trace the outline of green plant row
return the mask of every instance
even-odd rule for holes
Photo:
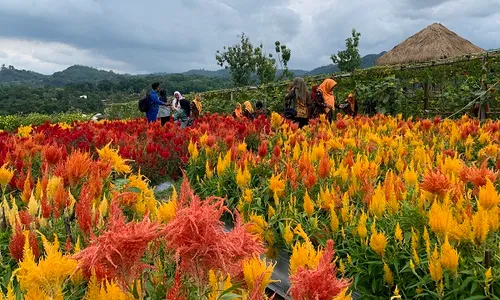
[[[380,67],[358,70],[350,74],[337,74],[307,77],[305,79],[309,87],[320,84],[325,78],[334,78],[338,83],[335,92],[338,101],[345,99],[349,93],[354,92],[360,105],[361,113],[370,114],[377,112],[395,114],[402,114],[406,116],[425,117],[436,115],[447,116],[460,109],[476,98],[481,92],[481,80],[484,75],[488,84],[492,85],[500,79],[500,52],[489,53],[487,68],[483,70],[482,57],[461,58],[461,60],[448,61],[444,63],[432,62],[411,65],[384,67]],[[285,81],[276,83],[254,87],[249,87],[212,91],[201,93],[205,112],[220,113],[231,113],[238,102],[250,101],[254,103],[259,100],[265,103],[266,107],[273,111],[283,111],[284,99],[289,81]],[[122,104],[115,104],[106,108],[107,115],[112,118],[134,118],[142,115],[138,112],[137,102]],[[486,95],[486,99],[493,110],[500,107],[498,86]],[[423,86],[428,86],[429,94],[424,93]],[[428,98],[426,110],[424,110],[424,101]],[[192,99],[195,94],[188,94],[187,98]]]
[[[23,115],[24,114],[12,115],[0,116],[0,130],[11,131],[15,130],[21,126],[35,125],[40,125],[48,121],[53,124],[58,123],[71,123],[75,121],[89,120],[93,115],[87,115],[80,113],[61,113],[46,115],[48,114],[43,114],[35,113]]]

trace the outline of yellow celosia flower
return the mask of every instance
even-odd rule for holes
[[[32,191],[28,204],[28,214],[29,212],[30,216],[35,217],[38,213],[40,206],[39,202],[35,199],[33,192]]]
[[[270,205],[268,207],[268,218],[269,220],[274,217],[274,216],[276,213],[275,209]]]
[[[272,112],[271,117],[271,124],[272,128],[276,130],[277,129],[281,126],[282,121],[282,117],[278,114],[276,112]]]
[[[384,275],[383,277],[385,282],[391,287],[394,283],[394,275],[393,273],[387,264],[387,263],[384,262]]]
[[[429,223],[431,230],[435,233],[439,235],[444,236],[452,232],[452,231],[456,225],[456,221],[455,221],[450,207],[446,204],[441,204],[437,201],[435,201],[431,208],[429,212]]]
[[[6,188],[12,179],[14,175],[14,173],[12,170],[8,169],[7,168],[7,164],[4,164],[0,169],[0,187],[4,193],[5,189],[6,191]]]
[[[269,189],[274,193],[281,197],[283,194],[285,190],[285,181],[281,179],[281,174],[277,175],[273,174],[269,180]]]
[[[247,145],[244,141],[243,143],[239,143],[237,148],[238,152],[238,153],[242,154],[242,153],[246,152],[247,148]]]
[[[477,245],[479,245],[483,244],[486,240],[487,236],[489,232],[489,224],[488,215],[487,211],[480,208],[479,208],[478,212],[473,216],[472,223],[472,227],[475,241]]]
[[[493,278],[492,273],[492,268],[490,267],[485,273],[485,282],[488,286],[491,283]]]
[[[243,188],[247,187],[250,182],[251,179],[251,175],[248,169],[248,168],[245,167],[244,169],[238,168],[236,176],[236,181],[238,186],[243,189]]]
[[[412,259],[410,259],[409,265],[411,270],[414,271],[415,271],[415,265]]]
[[[251,223],[249,227],[248,228],[249,232],[257,234],[261,236],[263,236],[268,226],[267,222],[265,220],[262,216],[258,215],[252,213],[249,217],[249,219]]]
[[[385,254],[385,250],[387,243],[387,239],[383,232],[377,232],[375,229],[375,223],[373,223],[372,227],[372,231],[370,239],[370,246],[373,251],[379,255],[383,257]]]
[[[86,300],[103,300],[107,299],[126,300],[131,300],[135,299],[132,294],[122,291],[118,285],[114,281],[108,282],[107,280],[99,284],[96,278],[94,273],[89,283],[85,297]]]
[[[443,272],[439,255],[438,251],[436,246],[432,255],[430,259],[429,260],[429,270],[431,278],[436,282],[441,280],[443,276]]]
[[[100,159],[109,163],[110,163],[115,171],[120,174],[126,174],[131,173],[131,168],[125,163],[129,160],[124,160],[118,153],[118,151],[110,148],[110,146],[111,142],[104,147],[100,149],[97,149],[98,154]]]
[[[305,241],[309,241],[309,237],[308,236],[303,229],[301,224],[299,223],[294,230],[294,234],[296,234],[303,238]]]
[[[289,224],[286,224],[285,229],[285,233],[284,231],[283,237],[285,241],[287,244],[291,244],[293,241],[294,236]]]
[[[169,200],[171,201],[161,203],[157,211],[157,216],[160,222],[164,223],[164,224],[168,223],[175,217],[177,209],[177,201],[175,200]]]
[[[258,289],[260,293],[263,293],[268,285],[272,282],[271,277],[274,269],[274,265],[270,263],[268,264],[265,259],[264,260],[256,257],[243,261],[243,273],[246,285],[249,289],[250,293],[257,289]],[[260,283],[257,286],[256,283]]]
[[[307,241],[304,243],[298,243],[294,246],[292,254],[290,258],[290,275],[294,275],[298,270],[299,268],[316,269],[319,263],[319,261],[322,255],[322,251],[316,251],[313,246],[311,242]]]
[[[190,158],[194,161],[196,161],[199,155],[199,152],[196,143],[192,143],[194,142],[191,140],[188,146],[188,151],[190,155]]]
[[[63,178],[56,176],[52,176],[54,177],[50,177],[47,184],[47,196],[49,200],[52,200],[58,188],[63,182]]]
[[[205,170],[205,176],[209,179],[213,177],[213,171],[210,167],[208,160],[206,161]]]
[[[403,231],[401,229],[399,222],[396,224],[395,231],[395,237],[396,241],[398,241],[400,243],[404,242],[403,241]]]
[[[17,135],[22,138],[25,138],[30,136],[33,129],[31,125],[27,125],[29,126],[20,126],[17,130]]]
[[[332,205],[332,207],[330,209],[330,227],[333,233],[336,233],[339,229],[339,220],[335,211],[335,210]]]
[[[251,189],[245,189],[244,195],[243,198],[246,203],[251,204],[253,200],[253,196],[252,191]]]
[[[374,192],[374,194],[371,201],[369,206],[369,210],[374,216],[381,217],[385,211],[386,207],[386,199],[385,194],[383,190],[380,185],[378,185]]]
[[[457,272],[459,259],[459,255],[456,249],[453,248],[450,244],[447,236],[446,235],[444,244],[441,247],[441,263],[443,267],[454,274]]]
[[[33,253],[29,241],[28,232],[25,232],[26,239],[24,247],[23,261],[19,262],[19,267],[14,273],[19,281],[22,290],[28,292],[32,291],[53,299],[63,299],[63,293],[62,286],[65,280],[76,271],[77,265],[77,261],[67,256],[63,256],[59,249],[59,242],[57,237],[54,233],[54,243],[49,243],[43,234],[41,236],[46,255],[39,260],[38,264],[35,262]]]
[[[348,292],[348,288],[345,288],[342,292],[333,298],[332,300],[352,300],[352,298],[350,294]]]
[[[484,186],[479,188],[479,193],[478,202],[481,207],[486,210],[498,207],[499,201],[499,196],[492,182],[487,178],[486,181],[486,185]]]
[[[426,247],[426,252],[429,257],[431,255],[430,250],[431,252],[431,245],[429,233],[427,229],[427,227],[424,227],[423,239],[424,239]]]
[[[364,239],[367,235],[366,220],[367,222],[368,217],[365,213],[364,210],[361,215],[359,221],[357,228],[357,232],[361,239]]]
[[[304,197],[304,211],[306,212],[307,216],[311,217],[314,212],[314,207],[315,207],[314,203],[310,197],[308,192],[306,190],[306,193]]]
[[[414,171],[413,167],[408,167],[403,174],[403,177],[407,187],[415,187],[418,182],[418,174]]]
[[[222,274],[218,277],[216,276],[214,271],[210,269],[209,274],[209,284],[211,291],[208,296],[207,300],[217,300],[228,290],[232,287],[231,278],[229,274],[225,277],[225,280],[223,275]]]

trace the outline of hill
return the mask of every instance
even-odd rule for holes
[[[315,75],[330,74],[335,73],[339,71],[339,68],[335,65],[331,64],[329,65],[320,67],[315,69],[305,74],[310,76]],[[378,54],[370,54],[363,57],[362,56],[360,68],[362,69],[371,67],[375,66],[375,61],[380,57],[386,53],[385,51]]]

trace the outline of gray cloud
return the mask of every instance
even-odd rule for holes
[[[341,3],[337,0],[157,0],[144,2],[124,0],[1,0],[0,5],[0,39],[9,40],[9,51],[1,47],[0,57],[33,69],[45,72],[78,63],[102,68],[133,72],[183,71],[193,68],[216,69],[215,51],[238,41],[237,35],[245,31],[255,44],[263,43],[267,51],[273,52],[275,40],[280,40],[292,49],[291,67],[307,69],[330,63],[329,56],[344,48],[344,41],[350,34],[351,29],[355,28],[362,33],[360,49],[362,54],[375,53],[389,49],[426,26],[437,21],[483,48],[497,48],[500,24],[500,0],[479,0],[474,2],[463,0],[352,0],[347,3]],[[24,50],[15,50],[15,42],[24,46]]]

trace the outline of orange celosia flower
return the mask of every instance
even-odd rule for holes
[[[86,152],[75,151],[69,156],[65,167],[66,171],[66,175],[70,185],[73,186],[80,182],[81,179],[85,177],[89,173],[91,165],[91,160],[88,153]]]
[[[232,230],[226,231],[223,224],[220,220],[222,214],[229,210],[224,205],[224,199],[214,197],[202,200],[194,194],[185,175],[184,177],[175,218],[166,225],[164,232],[164,236],[167,243],[167,248],[175,251],[176,255],[180,260],[180,270],[186,271],[200,280],[211,270],[220,270],[225,274],[229,274],[234,278],[241,276],[241,261],[264,252],[262,243],[257,236],[248,232],[249,225],[243,224],[237,212],[235,225]]]
[[[325,154],[321,159],[318,166],[318,174],[320,178],[325,179],[329,176],[332,165],[328,156],[328,155]]]
[[[487,181],[486,182],[487,177],[491,182],[495,182],[498,176],[499,172],[494,172],[487,168],[487,164],[488,160],[486,160],[482,163],[480,169],[475,166],[469,167],[464,167],[460,172],[460,177],[462,181],[466,182],[470,182],[477,188],[486,185]]]
[[[291,287],[290,290],[290,294],[293,299],[307,299],[330,300],[345,291],[346,288],[350,285],[350,281],[345,279],[337,279],[335,266],[332,262],[335,252],[333,248],[334,242],[330,240],[327,243],[327,248],[323,253],[316,268],[312,269],[300,268],[295,275],[290,276]]]
[[[443,197],[451,187],[451,183],[449,182],[448,177],[444,174],[438,169],[433,170],[429,170],[427,174],[424,175],[422,184],[419,186],[424,190],[430,193]]]
[[[117,280],[125,287],[136,280],[140,275],[145,266],[141,263],[141,259],[149,243],[159,237],[160,233],[158,223],[152,222],[147,216],[140,222],[133,221],[129,223],[125,223],[125,217],[117,202],[113,201],[110,208],[110,214],[109,225],[107,229],[104,233],[90,241],[90,245],[75,255],[74,258],[78,260],[79,264],[79,268],[83,270],[86,277],[89,279],[94,271],[98,279]]]

